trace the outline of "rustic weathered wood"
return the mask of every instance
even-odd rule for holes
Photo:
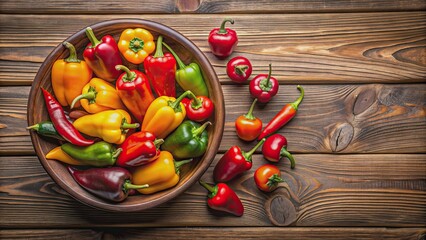
[[[373,239],[401,240],[424,239],[426,230],[422,228],[323,228],[281,228],[261,227],[251,228],[247,227],[229,228],[196,228],[190,227],[188,228],[145,228],[141,229],[125,228],[98,230],[76,229],[30,229],[8,230],[0,230],[0,237],[7,239],[49,239],[54,240],[69,239],[73,239],[77,238],[82,240],[91,239],[103,239],[107,240],[122,239],[147,239],[166,240],[173,239],[177,240],[198,239],[212,240],[221,239],[245,239],[250,240],[255,239],[282,240],[280,239],[293,240],[297,240],[326,239],[330,240],[337,239],[360,240]]]
[[[352,1],[348,0],[340,1],[323,0],[319,1],[310,0],[296,1],[289,0],[281,1],[276,1],[272,0],[259,2],[255,0],[236,0],[228,1],[200,0],[168,0],[156,1],[150,0],[141,2],[134,0],[128,0],[125,5],[112,0],[94,1],[85,1],[81,0],[70,3],[66,1],[41,1],[36,4],[30,4],[21,0],[16,1],[8,0],[3,0],[0,6],[0,13],[8,13],[12,12],[17,13],[52,13],[88,13],[86,14],[95,13],[99,14],[112,13],[183,13],[191,12],[196,13],[263,13],[267,12],[271,13],[314,12],[360,12],[383,11],[397,11],[422,10],[426,9],[426,5],[424,1],[418,0],[394,0],[390,1],[380,0],[371,1],[367,0]]]
[[[140,227],[223,226],[316,226],[331,227],[340,226],[423,227],[426,223],[425,215],[426,211],[426,159],[424,154],[329,155],[323,154],[295,154],[297,163],[295,171],[290,169],[288,161],[284,160],[277,164],[285,181],[276,191],[268,194],[260,192],[255,186],[252,176],[255,169],[267,162],[261,155],[254,155],[252,169],[229,183],[242,200],[245,210],[244,216],[240,218],[208,210],[206,203],[206,190],[197,184],[172,201],[155,208],[139,213],[116,213],[103,212],[81,204],[73,199],[63,190],[51,180],[34,156],[8,157],[0,157],[0,201],[1,227],[34,228],[49,228],[124,227]],[[221,156],[219,154],[201,179],[211,183],[213,168]]]
[[[274,76],[282,83],[380,83],[423,82],[426,77],[426,48],[425,44],[426,16],[425,12],[392,12],[388,13],[321,14],[281,14],[265,15],[259,14],[255,19],[251,14],[229,15],[235,19],[235,24],[231,26],[239,35],[239,44],[233,56],[242,55],[250,59],[254,66],[253,76],[260,73],[266,73],[268,64],[272,63]],[[221,82],[227,84],[231,83],[225,72],[226,60],[218,60],[211,54],[207,41],[207,37],[211,29],[220,25],[221,20],[228,15],[190,15],[66,15],[56,16],[53,22],[50,15],[40,15],[35,18],[28,15],[0,15],[0,68],[1,74],[0,85],[30,85],[41,64],[52,49],[74,33],[91,24],[102,21],[117,18],[141,18],[158,22],[167,25],[180,32],[196,44],[207,56],[214,67]],[[257,20],[267,18],[267,22]],[[24,30],[26,37],[21,37]]]
[[[369,153],[413,153],[426,151],[426,123],[425,119],[426,85],[422,84],[370,84],[368,85],[305,85],[306,96],[301,105],[295,119],[289,123],[279,131],[289,139],[289,151],[301,153],[356,153],[360,152]],[[29,87],[0,87],[0,154],[35,154],[28,134],[26,116]],[[248,87],[244,85],[222,85],[225,97],[225,124],[224,133],[219,151],[223,152],[233,145],[239,145],[249,147],[255,143],[245,143],[237,137],[235,133],[234,122],[237,117],[247,112],[252,100],[249,94]],[[285,103],[294,101],[299,94],[294,85],[281,85],[278,95],[269,103],[265,105],[257,105],[253,113],[266,125]]]

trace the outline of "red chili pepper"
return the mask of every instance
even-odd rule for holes
[[[247,81],[250,76],[252,72],[252,66],[250,61],[246,58],[242,56],[238,56],[233,58],[227,63],[227,69],[226,69],[228,77],[235,82],[240,83]]]
[[[236,120],[235,123],[236,131],[239,138],[246,141],[252,141],[256,139],[259,135],[262,130],[262,122],[259,118],[255,117],[252,113],[255,105],[257,101],[255,98],[247,114],[239,116]]]
[[[217,182],[225,182],[229,181],[238,175],[246,171],[251,169],[252,165],[252,156],[257,148],[258,148],[264,143],[265,139],[260,140],[256,146],[248,152],[242,151],[240,147],[236,146],[232,146],[221,158],[214,168],[214,180]]]
[[[276,95],[278,91],[279,87],[279,85],[278,80],[271,76],[271,72],[272,68],[270,63],[269,65],[269,74],[260,74],[255,77],[250,81],[249,88],[251,94],[254,98],[258,98],[259,102],[264,103],[266,103],[270,101],[272,97]]]
[[[186,116],[191,120],[198,122],[202,122],[209,118],[212,114],[214,111],[214,105],[213,103],[208,97],[204,96],[196,96],[191,92],[189,95],[191,99],[187,98],[184,98],[181,102],[184,104],[186,112]]]
[[[157,40],[156,47],[156,51],[154,55],[146,57],[144,61],[144,67],[146,74],[152,85],[155,92],[158,96],[167,96],[176,97],[175,82],[175,76],[177,64],[175,59],[171,53],[163,53],[162,46],[163,37],[159,36]]]
[[[116,88],[119,95],[124,104],[138,121],[141,123],[145,115],[147,109],[151,103],[155,98],[152,92],[147,78],[145,74],[137,70],[130,70],[126,67],[122,65],[117,65],[115,69],[125,71],[116,81]]]
[[[122,61],[119,50],[117,44],[112,36],[106,35],[99,41],[94,34],[92,29],[89,26],[86,30],[86,34],[90,41],[83,53],[83,56],[86,62],[96,75],[100,78],[107,81],[111,82],[115,81],[120,74],[120,71],[115,68],[116,65],[121,65]]]
[[[267,192],[271,192],[277,188],[279,183],[284,181],[281,177],[281,173],[279,169],[279,168],[274,165],[268,164],[266,164],[261,166],[255,171],[254,175],[254,179],[257,187],[261,190]]]
[[[234,20],[226,18],[223,21],[220,28],[214,28],[210,33],[208,38],[208,42],[210,47],[213,54],[220,59],[226,58],[231,55],[238,42],[238,37],[235,31],[229,28],[225,28],[225,23],[229,22],[234,25]]]
[[[298,84],[297,88],[301,93],[301,94],[297,100],[292,103],[286,104],[273,118],[266,126],[263,130],[261,134],[259,135],[258,140],[259,140],[268,136],[276,132],[277,131],[292,119],[296,114],[298,109],[298,105],[300,104],[303,99],[304,95],[304,89],[299,85]]]
[[[279,162],[279,160],[283,157],[285,157],[289,159],[291,164],[291,168],[294,169],[295,167],[295,161],[291,153],[287,151],[287,139],[282,135],[278,134],[274,134],[269,137],[266,140],[262,147],[262,151],[264,158],[272,162]]]
[[[94,143],[94,140],[85,139],[72,124],[66,117],[63,109],[59,102],[47,91],[43,88],[41,88],[47,109],[51,120],[57,132],[67,141],[74,145],[81,146],[88,146]]]
[[[134,133],[127,137],[120,147],[122,151],[118,157],[116,163],[116,165],[123,167],[134,167],[146,164],[153,161],[159,157],[160,153],[159,146],[165,141],[162,139],[157,139],[152,133],[144,131]]]
[[[234,191],[225,183],[219,183],[214,186],[212,186],[202,181],[199,181],[200,184],[209,191],[207,203],[209,207],[215,210],[226,212],[232,214],[236,216],[242,216],[244,212],[244,207],[241,201]]]

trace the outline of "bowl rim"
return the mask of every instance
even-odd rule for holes
[[[162,204],[180,195],[201,178],[201,177],[208,169],[217,153],[223,135],[225,116],[224,99],[221,85],[214,69],[210,62],[203,52],[190,40],[182,34],[172,28],[157,22],[149,20],[136,18],[123,18],[119,19],[113,19],[99,22],[89,25],[69,36],[65,41],[73,43],[86,36],[85,31],[86,27],[90,27],[96,32],[107,27],[121,24],[130,25],[128,28],[133,28],[140,27],[157,33],[172,39],[190,52],[193,59],[199,64],[204,76],[211,80],[207,82],[211,89],[215,89],[219,100],[215,102],[214,122],[215,130],[220,133],[213,136],[212,141],[208,141],[212,151],[206,152],[200,161],[202,161],[194,170],[186,182],[182,183],[179,188],[170,188],[168,193],[161,196],[148,202],[129,205],[104,201],[100,199],[95,201],[87,198],[81,198],[79,194],[66,184],[48,163],[41,149],[41,139],[39,135],[33,131],[30,131],[30,135],[33,146],[37,156],[44,169],[54,181],[57,184],[75,199],[84,204],[102,210],[117,212],[133,212],[145,210]],[[46,79],[46,74],[50,73],[49,69],[54,61],[45,61],[49,59],[58,59],[66,50],[60,42],[45,59],[39,69],[34,79],[31,87],[27,105],[27,123],[30,125],[34,124],[34,112],[38,108],[34,107],[36,94],[41,94],[40,88],[42,84],[42,79]]]

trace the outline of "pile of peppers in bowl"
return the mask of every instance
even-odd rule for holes
[[[51,70],[51,81],[53,93],[41,88],[49,118],[28,128],[36,131],[40,135],[58,140],[59,146],[52,149],[46,154],[46,159],[60,161],[66,164],[68,171],[80,186],[97,197],[114,202],[124,201],[131,194],[150,194],[174,187],[179,181],[180,167],[202,156],[206,151],[208,144],[208,134],[207,129],[212,123],[208,120],[214,111],[214,105],[209,98],[209,92],[198,64],[193,62],[186,65],[160,35],[155,41],[153,35],[144,28],[124,29],[117,43],[111,35],[105,35],[100,40],[89,26],[85,32],[90,42],[83,51],[83,59],[79,59],[75,47],[69,42],[62,43],[69,51],[69,57],[55,61]],[[144,72],[126,67],[123,58],[132,64],[143,65]],[[163,53],[163,47],[169,50]],[[176,92],[183,92],[178,97]]]

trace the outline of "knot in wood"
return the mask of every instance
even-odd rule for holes
[[[287,226],[291,224],[296,221],[296,210],[293,204],[289,199],[282,195],[277,195],[273,196],[266,202],[265,207],[268,217],[273,224],[279,226]]]
[[[356,115],[357,115],[363,112],[371,106],[376,99],[376,93],[375,88],[367,88],[357,95],[354,105],[353,110],[353,114]]]
[[[338,123],[331,131],[330,136],[330,142],[331,150],[334,152],[338,152],[343,150],[349,145],[353,138],[354,133],[354,129],[352,125],[346,122],[347,123]]]

